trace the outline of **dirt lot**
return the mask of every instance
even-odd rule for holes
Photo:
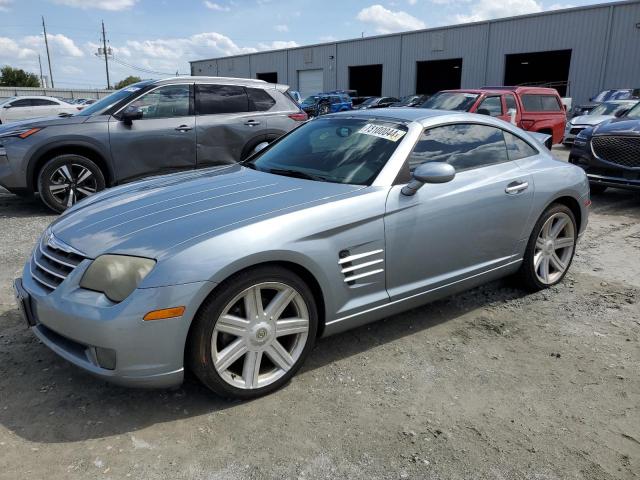
[[[631,479],[640,478],[640,195],[614,190],[595,198],[589,227],[568,277],[560,286],[532,296],[511,287],[506,280],[320,342],[306,366],[285,389],[265,398],[245,403],[224,403],[190,380],[178,391],[135,391],[118,388],[92,378],[49,352],[24,327],[15,307],[10,286],[44,226],[54,218],[38,205],[0,192],[0,479],[170,478],[175,479],[324,478],[531,479]]]

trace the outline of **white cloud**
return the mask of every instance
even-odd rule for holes
[[[387,9],[381,5],[376,4],[361,10],[356,17],[359,21],[374,25],[378,33],[388,33],[400,31],[421,29],[426,27],[425,23],[421,20],[403,11],[392,11]]]
[[[472,22],[531,13],[541,12],[543,9],[542,4],[535,0],[480,0],[469,7],[467,10],[474,13],[467,15],[459,14],[454,17],[460,23]]]
[[[270,43],[259,43],[258,46],[260,50],[273,50],[278,49],[293,48],[299,46],[296,41],[274,41]]]
[[[410,5],[415,5],[417,2],[417,0],[408,0],[407,4],[408,3]]]
[[[134,6],[137,0],[53,0],[55,3],[76,8],[89,9],[97,9],[111,11],[117,11],[129,9]]]
[[[209,9],[216,11],[226,12],[230,11],[230,7],[206,0],[205,2],[204,0],[204,5]]]
[[[555,10],[566,9],[576,7],[576,5],[572,4],[567,4],[555,3],[544,9],[547,10]]]
[[[73,40],[63,34],[49,34],[47,35],[50,48],[52,49],[53,53],[65,56],[78,57],[84,56],[84,52],[77,46]],[[44,47],[44,37],[41,35],[33,35],[22,38],[22,42],[23,44],[32,48],[39,49]]]
[[[2,52],[2,56],[11,59],[22,59],[27,58],[33,56],[37,56],[37,52],[33,49],[22,46],[17,42],[12,39],[5,37],[0,37],[0,52]]]
[[[13,0],[0,0],[0,11],[8,11],[11,4]]]
[[[274,29],[279,32],[288,32],[289,30],[288,26],[285,24],[277,24],[279,25],[275,25]]]

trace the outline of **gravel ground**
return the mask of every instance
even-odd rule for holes
[[[637,479],[640,473],[640,195],[613,190],[594,198],[590,224],[569,274],[563,284],[541,293],[527,294],[503,280],[320,342],[304,368],[287,387],[267,397],[246,403],[222,402],[190,379],[181,389],[166,391],[125,390],[95,379],[58,358],[32,337],[19,319],[10,287],[40,232],[54,217],[37,204],[0,192],[0,230],[2,234],[0,282],[0,479],[72,479],[105,478],[239,479],[252,478],[349,479],[408,478],[451,479]]]

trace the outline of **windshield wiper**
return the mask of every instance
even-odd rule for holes
[[[61,117],[65,118],[73,116],[73,114],[66,112],[61,112],[63,113],[59,113],[58,116]]]
[[[321,181],[328,181],[328,179],[322,176],[291,169],[269,169],[268,172],[269,173],[286,176],[298,178],[310,180]]]

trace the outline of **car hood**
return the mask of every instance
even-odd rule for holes
[[[151,178],[143,181],[104,191],[78,204],[52,224],[51,230],[55,237],[92,258],[105,253],[121,253],[157,258],[167,255],[172,247],[223,233],[231,229],[327,201],[337,196],[350,194],[364,188],[360,186],[305,180],[260,172],[237,165],[233,165]]]
[[[65,117],[59,117],[59,116],[35,118],[13,122],[0,125],[0,132],[12,130],[16,129],[16,127],[25,128],[30,128],[65,125],[71,125],[83,123],[90,117],[86,116],[72,116]]]
[[[595,128],[593,133],[597,135],[609,135],[613,134],[636,135],[640,135],[640,119],[633,119],[617,118],[601,124]]]
[[[583,116],[578,116],[571,119],[570,122],[571,125],[588,125],[593,126],[616,117],[612,115],[581,115]]]

